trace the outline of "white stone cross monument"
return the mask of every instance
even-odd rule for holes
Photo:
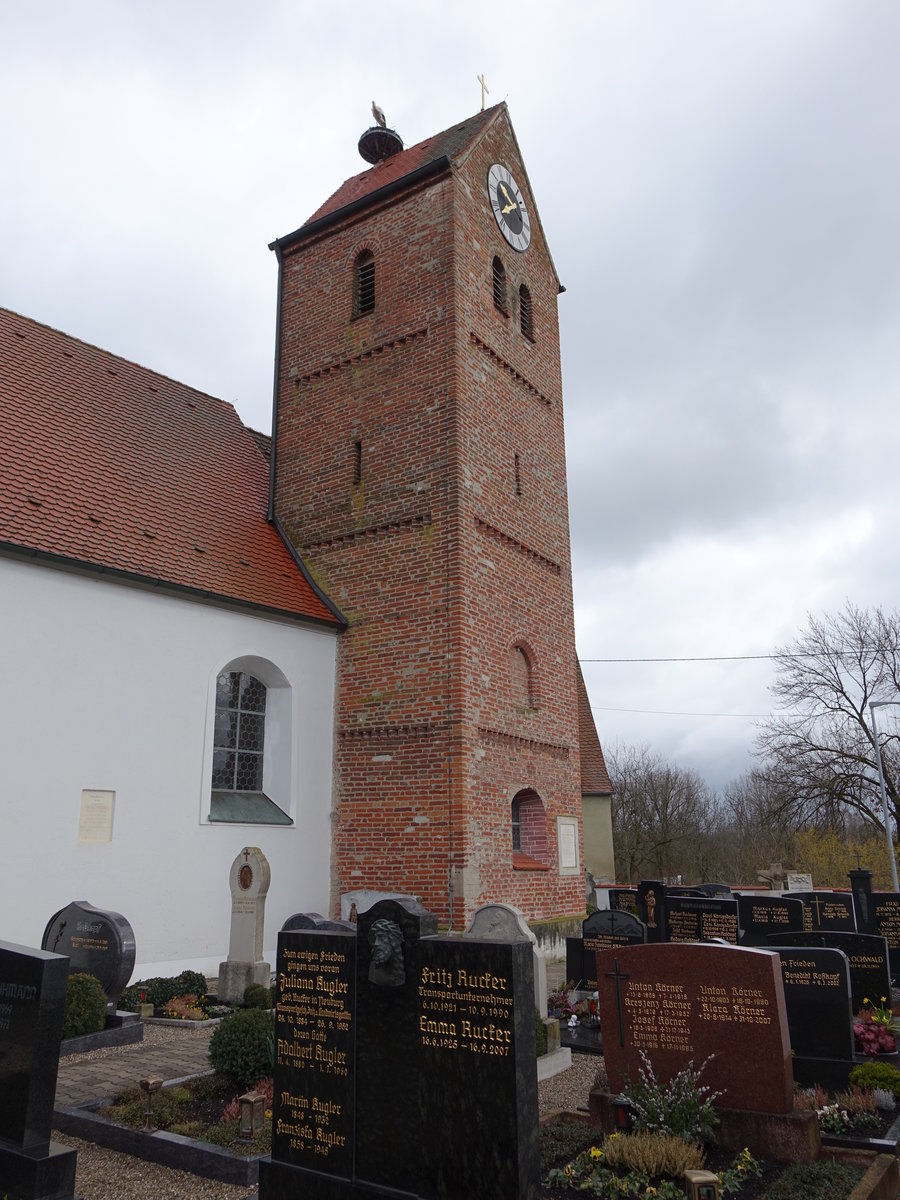
[[[242,1003],[246,987],[254,983],[269,987],[272,967],[262,959],[263,951],[265,899],[270,883],[270,868],[266,857],[258,847],[244,847],[233,862],[229,874],[232,908],[228,961],[220,963],[217,993],[220,1002],[236,1004]]]

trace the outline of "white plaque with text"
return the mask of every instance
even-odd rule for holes
[[[78,843],[109,843],[112,839],[112,833],[115,797],[115,791],[86,789],[82,791],[78,836]]]

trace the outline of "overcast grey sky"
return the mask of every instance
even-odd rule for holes
[[[491,103],[507,99],[539,211],[566,292],[560,300],[578,646],[602,742],[642,742],[720,785],[749,766],[755,715],[770,712],[770,662],[601,664],[591,658],[762,655],[791,638],[807,617],[844,605],[898,607],[900,488],[896,466],[900,344],[900,2],[885,0],[598,0],[592,3],[447,4],[267,2],[102,3],[98,0],[2,0],[0,18],[0,304],[233,402],[248,425],[270,427],[276,265],[266,243],[298,227],[342,181],[365,167],[355,148],[374,97],[409,146],[480,108],[479,72],[486,74]]]

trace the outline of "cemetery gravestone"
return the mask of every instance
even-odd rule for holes
[[[781,964],[791,1043],[795,1058],[806,1058],[852,1060],[854,1056],[849,968],[846,957],[841,951],[820,947],[778,947]]]
[[[891,977],[893,981],[900,981],[900,893],[872,893],[872,914],[873,932],[886,939],[889,951]]]
[[[260,1200],[357,1200],[380,1197],[432,1200],[538,1200],[540,1193],[531,944],[523,940],[513,942],[435,937],[436,919],[415,902],[386,901],[361,914],[357,934],[318,930],[282,932],[279,936],[276,1056],[272,1158],[260,1164]]]
[[[600,950],[619,946],[643,944],[647,941],[647,931],[642,922],[628,912],[610,909],[592,913],[582,922],[582,938],[566,938],[566,981],[573,981],[576,988],[591,991],[597,991],[596,966],[596,953]]]
[[[135,960],[135,943],[134,932],[130,924],[121,914],[96,908],[84,900],[72,903],[55,913],[46,926],[41,945],[43,950],[69,957],[68,973],[86,972],[99,980],[107,996],[109,1014],[115,1013],[119,996],[131,977]]]
[[[869,934],[875,933],[872,887],[872,872],[867,869],[860,868],[850,870],[849,875],[851,883],[851,893],[853,900],[857,931]]]
[[[666,940],[671,943],[687,943],[720,939],[736,946],[738,942],[738,904],[736,900],[717,897],[702,898],[679,895],[673,896],[669,893],[666,898]]]
[[[69,965],[64,956],[0,941],[0,1188],[11,1195],[62,1200],[74,1196],[76,1152],[51,1142],[50,1138]]]
[[[840,951],[846,956],[848,962],[852,1005],[854,1012],[862,1008],[866,999],[877,1005],[883,997],[890,999],[890,975],[887,944],[884,938],[873,935],[837,932],[778,934],[770,939],[770,948],[781,950],[782,946],[793,947],[826,947]]]
[[[628,912],[637,917],[637,891],[633,888],[609,888],[608,893],[609,909]]]
[[[281,932],[316,929],[327,931],[342,931],[356,933],[356,926],[347,921],[333,921],[317,913],[295,913],[286,919],[281,928]]]
[[[737,897],[741,945],[766,947],[770,936],[798,932],[803,929],[803,902],[795,898],[759,895]]]
[[[528,926],[523,913],[513,906],[504,904],[485,904],[476,909],[469,926],[463,936],[488,940],[513,941],[526,940],[532,945],[535,1007],[542,1018],[547,1014],[548,991],[546,958],[540,949],[535,935]]]
[[[703,1072],[701,1082],[722,1094],[722,1104],[732,1108],[784,1114],[793,1110],[791,1052],[779,956],[759,949],[700,943],[691,944],[624,947],[598,952],[599,1001],[605,1063],[612,1091],[623,1088],[626,1074],[637,1079],[644,1051],[659,1077],[666,1081],[693,1061],[695,1069],[712,1055]]]
[[[665,940],[666,888],[662,881],[642,880],[636,890],[636,903],[637,915],[647,927],[647,942],[661,942]]]
[[[245,990],[251,983],[269,987],[272,966],[262,959],[265,915],[265,900],[271,879],[269,864],[262,851],[256,847],[244,847],[232,863],[229,874],[229,883],[232,899],[230,937],[228,959],[219,965],[217,993],[220,1002],[238,1004],[242,1002]]]
[[[851,896],[839,893],[820,891],[793,893],[804,902],[804,931],[809,932],[827,931],[856,932],[855,916]]]

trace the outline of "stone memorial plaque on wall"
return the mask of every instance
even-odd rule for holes
[[[800,932],[803,928],[804,905],[800,899],[780,896],[754,895],[752,896],[737,896],[741,945],[766,947],[770,936],[776,936],[782,933]]]
[[[356,936],[352,932],[284,931],[278,936],[276,1026],[272,1150],[273,1160],[333,1176],[350,1179],[353,1165],[355,996],[356,992]]]
[[[114,1011],[119,996],[131,977],[135,960],[135,944],[134,931],[125,917],[118,913],[97,908],[85,901],[78,901],[57,912],[47,924],[42,940],[42,949],[69,957],[69,973],[86,972],[96,977],[103,987],[108,999],[110,1008]]]
[[[721,1103],[727,1107],[777,1113],[790,1112],[793,1107],[791,1053],[779,955],[758,949],[700,943],[696,944],[634,946],[602,951],[598,954],[599,1007],[605,1063],[612,1092],[623,1089],[627,1075],[636,1079],[642,1065],[641,1050],[649,1056],[660,1079],[669,1079],[693,1061],[695,1068],[713,1055],[702,1074],[702,1083],[723,1093]]]
[[[736,945],[738,941],[738,904],[735,899],[690,897],[668,893],[666,899],[666,940],[671,943],[699,942],[720,939]]]

